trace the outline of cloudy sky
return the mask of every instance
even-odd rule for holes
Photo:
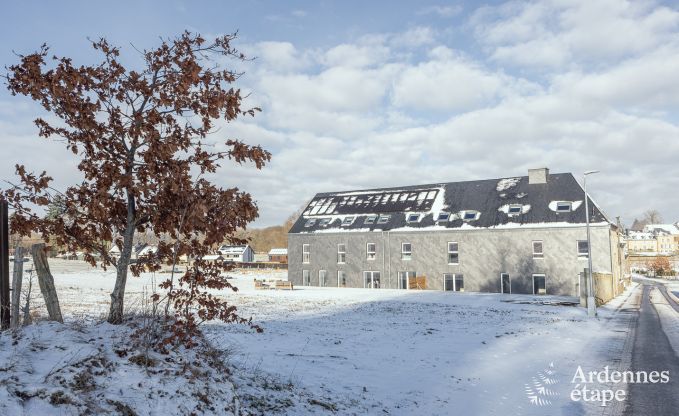
[[[106,37],[132,55],[131,43],[140,48],[157,46],[159,36],[172,36],[186,29],[208,35],[240,31],[237,47],[255,60],[244,64],[240,87],[251,94],[246,104],[264,109],[258,116],[223,126],[214,140],[236,137],[253,144],[261,144],[273,153],[273,161],[262,171],[246,168],[224,168],[215,179],[224,185],[236,185],[253,193],[261,209],[256,226],[278,225],[316,192],[527,175],[527,168],[548,166],[552,172],[602,171],[587,182],[595,199],[611,217],[620,216],[627,223],[650,208],[658,209],[667,222],[679,219],[679,6],[654,1],[562,0],[532,2],[320,1],[185,1],[62,2],[14,2],[4,5],[0,22],[0,63],[4,67],[18,61],[15,53],[30,53],[47,41],[54,53],[73,57],[76,63],[95,63],[97,57],[89,50],[87,38]],[[61,187],[78,176],[74,161],[62,145],[39,139],[32,121],[41,110],[25,98],[11,97],[4,88],[0,92],[0,179],[12,179],[14,163],[20,162],[35,170],[47,170]]]

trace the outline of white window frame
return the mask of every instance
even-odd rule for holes
[[[302,270],[303,278],[302,286],[311,286],[311,281],[310,276],[311,278],[310,270]]]
[[[366,244],[366,260],[368,261],[372,261],[376,260],[376,243],[369,242],[367,243]],[[371,244],[373,246],[373,250],[371,252],[370,248]]]
[[[369,225],[375,224],[375,223],[377,219],[377,215],[368,215],[364,221],[364,224]]]
[[[556,212],[560,212],[564,213],[573,211],[572,202],[566,201],[557,201],[556,203],[555,210]],[[560,209],[560,206],[565,207],[567,206],[567,209]]]
[[[364,288],[366,288],[375,289],[374,285],[375,281],[375,274],[377,273],[379,277],[378,281],[380,282],[380,287],[377,288],[381,288],[381,272],[379,271],[367,270],[369,271],[363,271],[363,278]],[[370,286],[369,288],[366,284],[366,279],[368,274],[370,274]]]
[[[353,216],[349,216],[344,218],[341,224],[341,226],[348,226],[352,225],[355,219],[355,217]]]
[[[409,261],[412,260],[412,244],[408,242],[403,242],[401,245],[401,260],[405,261]],[[409,245],[409,250],[405,252],[405,245]]]
[[[403,290],[409,290],[409,285],[408,285],[410,276],[411,277],[416,277],[417,275],[416,271],[398,271],[397,273],[398,285],[398,289]],[[402,275],[405,274],[405,287],[402,287]]]
[[[421,218],[421,214],[415,213],[407,213],[406,216],[406,222],[409,223],[417,223],[419,222]]]
[[[532,274],[532,283],[533,289],[532,291],[533,295],[538,295],[535,290],[535,277],[540,277],[541,275],[544,279],[545,285],[545,291],[544,295],[548,294],[547,293],[546,288],[547,290],[546,283],[546,275],[543,273],[539,273],[535,274]]]
[[[391,217],[391,215],[380,215],[377,220],[376,223],[379,224],[387,224]]]
[[[450,241],[452,242],[447,242],[447,259],[448,265],[459,265],[460,260],[459,257],[459,243],[454,241]],[[457,256],[457,262],[451,263],[450,260],[451,254],[456,254]],[[451,244],[455,244],[457,249],[453,250],[451,248]]]
[[[337,264],[345,264],[346,262],[346,244],[344,243],[339,243],[337,246]],[[340,256],[343,256],[343,260],[341,262],[342,257]],[[340,248],[343,246],[343,247],[342,251]]]
[[[303,255],[302,263],[305,264],[310,264],[310,244],[303,244],[302,247],[302,257]]]
[[[506,275],[508,277],[509,283],[509,290],[508,294],[511,294],[512,292],[512,282],[511,275],[508,273],[503,273],[505,272],[501,273],[500,274],[500,289],[501,289],[500,293],[505,294],[506,294],[504,291],[503,281],[503,277]]]
[[[461,219],[464,221],[475,221],[479,219],[480,217],[480,213],[479,211],[471,210],[467,210],[462,212]],[[466,217],[470,214],[474,214],[474,218],[468,218]]]
[[[532,243],[532,251],[533,259],[543,259],[544,257],[544,241],[542,240],[533,240]],[[536,243],[539,243],[541,247],[541,251],[538,253],[535,248]]]
[[[576,245],[577,255],[578,259],[587,259],[589,255],[589,246],[587,251],[583,253],[580,252],[580,243],[584,243],[588,245],[588,244],[587,240],[577,240]]]
[[[326,287],[327,285],[327,270],[319,270],[318,274],[319,282],[319,287]]]
[[[436,219],[436,222],[445,222],[449,221],[451,217],[451,213],[447,212],[439,212],[439,213]],[[443,216],[445,216],[445,218],[440,218]]]
[[[507,211],[508,215],[516,215],[521,214],[523,210],[523,206],[518,204],[512,204],[508,206]],[[514,212],[511,211],[514,210],[518,210]]]

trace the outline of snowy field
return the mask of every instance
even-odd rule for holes
[[[602,414],[602,407],[570,401],[571,381],[579,365],[585,370],[599,370],[608,364],[612,369],[620,368],[629,321],[614,312],[629,295],[629,291],[600,310],[599,319],[587,319],[585,308],[548,305],[543,301],[558,301],[566,298],[490,294],[304,287],[291,291],[255,290],[252,278],[286,279],[286,272],[231,273],[240,292],[223,294],[246,316],[250,316],[265,329],[259,335],[242,326],[213,324],[205,326],[205,332],[214,346],[227,352],[229,365],[250,377],[235,381],[237,391],[243,391],[245,405],[254,403],[262,408],[270,397],[279,404],[261,414],[279,412],[291,414],[305,413],[419,415],[445,415],[449,414],[486,415]],[[110,291],[114,283],[114,271],[103,272],[74,261],[50,261],[57,289],[67,320],[99,318],[107,312]],[[248,391],[253,378],[263,380],[274,386],[295,386],[292,395],[309,394],[316,406],[287,405],[273,393]],[[167,278],[165,274],[147,275],[137,278],[129,277],[127,301],[131,308],[141,308],[143,295],[151,292],[153,284]]]

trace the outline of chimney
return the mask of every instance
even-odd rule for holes
[[[547,183],[548,178],[549,174],[549,168],[538,168],[534,169],[528,169],[529,184],[543,184]]]

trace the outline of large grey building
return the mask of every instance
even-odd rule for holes
[[[545,169],[529,169],[528,176],[509,178],[316,194],[291,229],[288,237],[289,279],[296,285],[372,288],[416,289],[569,295],[577,296],[580,272],[587,267],[587,248],[584,191],[571,173],[551,174]],[[622,254],[617,226],[589,199],[593,271],[612,274],[619,279],[622,267]]]

